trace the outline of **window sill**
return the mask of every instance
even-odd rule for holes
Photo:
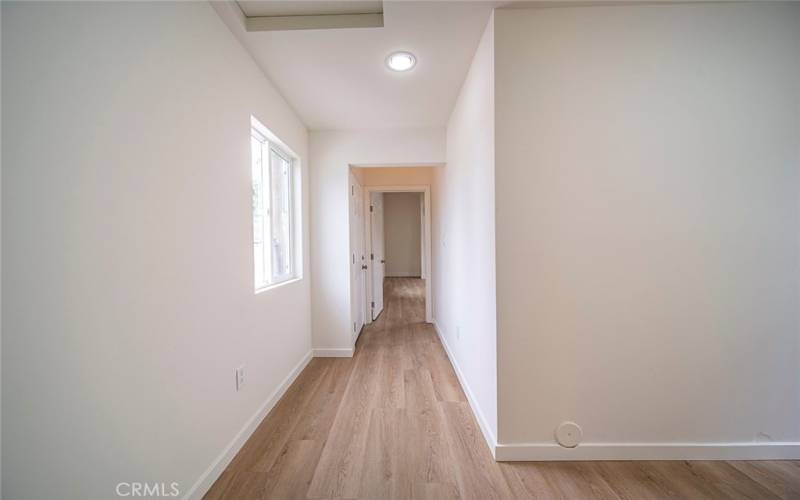
[[[288,280],[266,286],[255,290],[255,295],[258,295],[264,292],[272,290],[283,286],[302,281],[302,277],[293,278]]]

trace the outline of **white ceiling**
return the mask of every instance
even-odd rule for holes
[[[310,130],[433,127],[445,125],[494,4],[488,2],[460,1],[431,2],[387,1],[383,4],[384,28],[247,32],[243,28],[243,15],[237,4],[229,4],[227,9],[216,9]],[[385,67],[384,60],[393,50],[409,50],[419,58],[416,67],[408,73],[393,73]],[[248,12],[274,13],[280,6],[267,2],[250,0],[242,4]]]

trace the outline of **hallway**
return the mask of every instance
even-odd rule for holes
[[[412,278],[386,278],[386,304],[383,313],[361,333],[354,358],[314,358],[204,498],[211,499],[300,498],[484,498],[509,496],[506,484],[491,456],[443,348],[432,325],[424,323],[424,281]]]
[[[800,497],[800,463],[787,461],[759,462],[584,462],[496,463],[492,458],[433,326],[424,322],[424,281],[412,278],[386,278],[386,308],[379,318],[362,332],[354,358],[314,358],[205,496],[207,500],[232,499],[344,498],[348,499],[547,498],[795,498]]]

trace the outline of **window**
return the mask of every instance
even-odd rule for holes
[[[298,275],[295,263],[295,185],[294,159],[273,141],[268,137],[269,132],[254,119],[251,129],[251,142],[253,197],[253,230],[255,291],[296,278]]]

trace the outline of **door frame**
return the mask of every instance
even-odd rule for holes
[[[369,212],[366,207],[370,206],[371,193],[375,192],[390,193],[404,192],[423,193],[424,213],[423,217],[424,225],[422,232],[423,247],[422,252],[422,264],[421,275],[425,282],[425,320],[428,324],[433,322],[432,313],[432,288],[433,274],[430,269],[431,261],[431,195],[430,184],[408,186],[398,185],[376,186],[362,186],[364,195],[363,225],[364,245],[366,255],[373,254]],[[366,282],[366,298],[365,309],[367,312],[373,297],[372,284],[372,278],[373,266],[370,260]],[[372,322],[371,314],[365,314],[367,324]]]

